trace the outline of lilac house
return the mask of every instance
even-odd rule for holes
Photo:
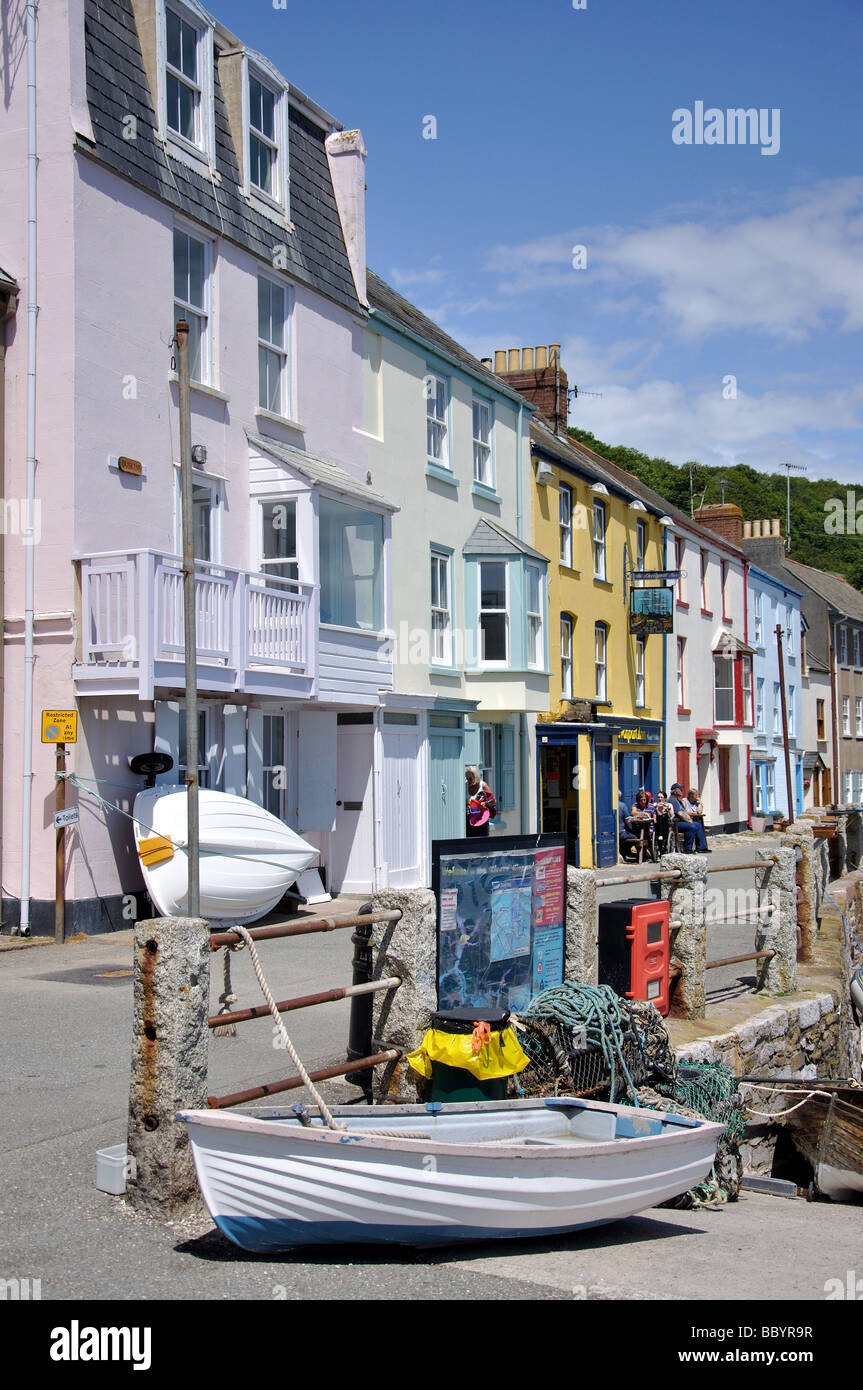
[[[78,708],[80,729],[67,766],[109,801],[129,810],[140,783],[128,770],[129,756],[156,747],[175,759],[169,782],[181,777],[184,740],[178,402],[171,337],[178,317],[190,322],[201,784],[247,795],[268,806],[318,845],[329,887],[360,891],[374,886],[373,776],[376,715],[392,686],[389,554],[393,505],[373,485],[363,432],[363,337],[366,320],[363,143],[211,17],[196,0],[55,0],[42,5],[28,44],[24,3],[13,7],[0,142],[5,178],[0,264],[19,289],[15,311],[5,324],[4,493],[33,524],[5,537],[3,844],[4,922],[54,930],[54,751],[40,742],[40,710]],[[128,820],[76,790],[81,820],[68,835],[67,928],[94,931],[126,926],[145,906]],[[27,116],[27,70],[35,62],[35,117]]]

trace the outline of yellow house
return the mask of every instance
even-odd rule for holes
[[[665,690],[665,635],[644,630],[670,623],[671,599],[658,591],[655,581],[639,579],[636,572],[665,569],[665,518],[622,484],[618,470],[603,469],[603,461],[584,446],[558,436],[538,417],[531,424],[533,546],[549,558],[548,593],[550,669],[550,708],[535,725],[538,829],[567,833],[569,861],[583,866],[615,864],[618,858],[618,793],[629,810],[639,786],[655,793],[661,784]],[[651,597],[633,599],[633,589]],[[633,607],[645,613],[629,618]]]

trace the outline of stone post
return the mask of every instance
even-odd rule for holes
[[[374,994],[373,1045],[375,1051],[397,1046],[405,1054],[416,1047],[429,1025],[431,1014],[437,1009],[437,966],[436,901],[434,893],[427,889],[393,889],[375,893],[372,900],[373,911],[401,910],[401,920],[394,923],[374,923],[372,941],[375,954],[374,979],[397,975],[403,981],[398,989]],[[417,1076],[403,1059],[375,1068],[374,1093],[376,1098],[413,1102],[417,1100]]]
[[[568,866],[566,879],[564,979],[578,983],[596,985],[598,978],[596,875],[594,870]]]
[[[170,1219],[201,1200],[186,1126],[174,1119],[177,1109],[205,1109],[207,1100],[208,1030],[210,962],[209,931],[206,920],[185,918],[164,918],[138,921],[135,926],[132,1056],[127,1153],[127,1194],[133,1207],[149,1214]]]
[[[802,933],[802,939],[799,959],[807,964],[812,961],[818,926],[818,894],[816,883],[818,868],[816,856],[816,844],[811,823],[797,820],[781,835],[780,842],[781,846],[789,846],[800,853],[795,872],[803,894],[797,921]]]
[[[707,860],[704,854],[669,853],[661,857],[659,866],[661,871],[680,870],[679,880],[662,880],[662,896],[670,902],[670,918],[671,966],[678,965],[682,971],[674,996],[674,1012],[688,1018],[704,1018],[706,1013],[706,924],[705,905]]]
[[[797,961],[796,880],[796,853],[793,847],[780,847],[776,849],[758,849],[755,856],[766,861],[765,868],[754,871],[759,900],[759,920],[756,930],[756,951],[774,950],[774,957],[757,962],[758,989],[774,994],[792,993],[796,990],[798,981]],[[773,908],[772,914],[765,914],[763,910],[768,905]],[[769,862],[775,854],[776,862]]]

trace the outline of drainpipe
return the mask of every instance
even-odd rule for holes
[[[527,801],[528,775],[528,743],[526,714],[522,711],[519,715],[519,783],[520,829],[522,834],[529,833],[529,822]],[[517,537],[523,539],[524,520],[523,511],[523,483],[522,479],[523,459],[523,444],[522,435],[524,415],[522,401],[518,404],[517,425],[516,511]]]
[[[828,610],[828,631],[832,718],[831,723],[833,763],[832,805],[837,808],[840,803],[840,778],[838,732],[838,722],[839,716],[835,653],[835,624]]]
[[[4,719],[5,670],[4,626],[3,617],[5,610],[5,527],[0,527],[0,921],[2,921],[3,893],[2,885],[3,843],[3,777],[4,771],[2,734]],[[17,307],[17,291],[9,286],[0,297],[0,497],[5,497],[5,381],[6,359],[6,322],[14,317]]]
[[[27,356],[26,473],[26,518],[21,528],[25,551],[23,765],[22,833],[20,912],[18,935],[30,936],[30,873],[33,758],[34,614],[35,567],[33,520],[35,508],[36,342],[37,303],[36,290],[36,205],[37,153],[36,114],[36,0],[26,0],[27,97],[27,308],[28,331]]]

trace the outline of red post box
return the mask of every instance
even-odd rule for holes
[[[664,1017],[669,1013],[669,926],[670,906],[667,900],[628,899],[599,906],[599,983],[608,984],[624,998],[651,1001]]]

